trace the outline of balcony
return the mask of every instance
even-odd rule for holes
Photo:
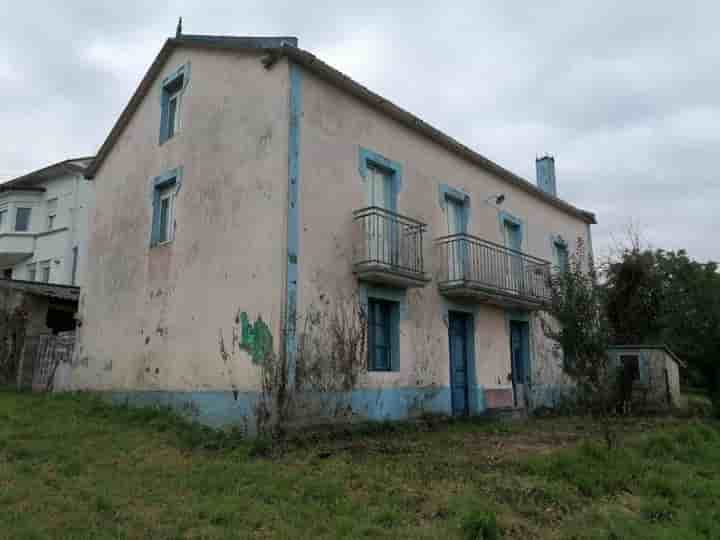
[[[378,284],[404,288],[423,287],[430,281],[424,271],[423,248],[423,235],[426,230],[426,225],[418,221],[378,207],[369,207],[354,211],[354,222],[357,248],[353,265],[353,270],[360,280]]]
[[[549,281],[550,273],[550,263],[515,250],[466,234],[455,234],[438,239],[442,268],[439,280],[439,291],[447,297],[473,302],[492,304],[507,308],[534,310],[542,307],[550,297]]]
[[[33,233],[21,232],[0,233],[0,267],[5,267],[14,265],[26,258],[32,256],[34,249],[34,245],[35,239]]]

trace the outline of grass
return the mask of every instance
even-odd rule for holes
[[[622,446],[610,452],[594,441],[596,426],[583,419],[544,419],[523,424],[501,425],[478,421],[369,426],[359,429],[305,434],[290,442],[283,452],[267,459],[267,444],[242,441],[237,433],[221,433],[191,425],[164,411],[110,407],[87,395],[38,396],[0,391],[0,538],[210,538],[388,538],[493,540],[497,538],[608,539],[720,539],[720,428],[711,422],[655,419],[626,421],[617,427],[625,433]]]

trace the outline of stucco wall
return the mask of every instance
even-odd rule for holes
[[[278,348],[283,289],[288,130],[288,69],[285,63],[268,72],[261,63],[259,55],[179,49],[173,53],[95,178],[96,208],[91,212],[88,245],[88,279],[81,303],[80,345],[74,367],[73,386],[81,388],[181,391],[224,390],[244,391],[257,388],[258,370],[247,353],[232,346],[234,329],[238,328],[240,312],[246,312],[252,322],[260,317],[269,327]],[[153,178],[180,166],[183,172],[175,207],[176,229],[174,242],[150,248]],[[159,147],[162,78],[189,62],[190,76],[180,110],[180,132]],[[222,339],[231,355],[224,360],[220,353]]]
[[[285,304],[290,103],[289,65],[283,60],[267,71],[257,55],[176,49],[94,179],[96,204],[90,216],[87,281],[81,300],[80,341],[72,378],[74,387],[121,391],[118,397],[191,408],[203,422],[220,425],[232,418],[247,418],[259,387],[259,370],[248,353],[238,348],[234,338],[241,340],[244,313],[251,323],[262,317],[274,339],[275,352],[284,346],[280,330]],[[428,224],[424,247],[426,270],[433,279],[426,287],[403,293],[400,326],[400,371],[364,374],[352,395],[336,397],[338,404],[374,418],[403,418],[412,410],[450,411],[447,312],[454,310],[473,313],[475,362],[471,369],[470,412],[482,412],[490,394],[495,405],[506,404],[510,389],[509,319],[528,319],[532,326],[531,378],[537,369],[553,385],[557,363],[534,317],[490,306],[451,303],[437,292],[437,278],[441,267],[433,239],[448,233],[439,190],[442,183],[463,190],[472,200],[469,233],[502,244],[499,210],[481,201],[500,191],[507,196],[501,208],[523,222],[523,251],[551,261],[553,235],[562,235],[574,250],[575,238],[588,234],[586,224],[439,147],[305,72],[300,81],[300,158],[299,185],[298,316],[353,295],[368,295],[368,286],[360,285],[351,270],[354,249],[352,211],[366,205],[359,159],[361,146],[402,164],[403,172],[397,211]],[[182,166],[182,178],[175,211],[177,226],[173,243],[150,248],[152,182],[156,176]],[[190,80],[182,98],[180,132],[159,147],[161,79],[183,65],[190,65]],[[417,407],[418,388],[427,389]]]
[[[552,236],[560,234],[574,251],[577,237],[585,238],[588,231],[586,224],[460,158],[312,75],[305,72],[302,83],[301,166],[301,217],[299,314],[318,303],[320,297],[348,296],[362,289],[352,272],[353,238],[352,212],[366,205],[359,158],[360,147],[366,148],[402,165],[402,184],[398,199],[397,212],[429,224],[424,241],[425,267],[434,280],[425,287],[407,292],[407,311],[401,319],[400,372],[370,373],[360,382],[363,387],[399,388],[416,385],[417,371],[428,373],[423,382],[447,387],[449,383],[447,313],[450,308],[474,312],[475,330],[476,384],[486,390],[510,390],[509,315],[504,309],[479,305],[454,305],[438,294],[437,283],[441,262],[433,240],[448,233],[439,191],[441,183],[460,189],[470,196],[471,214],[468,233],[503,244],[499,211],[507,212],[523,221],[523,251],[553,262]],[[531,372],[547,385],[559,384],[560,359],[545,338],[535,317],[531,317],[533,351]],[[506,199],[500,209],[482,202],[495,193],[505,193]],[[481,397],[476,405],[480,410],[483,406]]]

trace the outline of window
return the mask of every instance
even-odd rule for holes
[[[50,261],[46,261],[41,263],[40,274],[40,281],[45,283],[49,283],[50,281]]]
[[[163,82],[161,100],[161,112],[160,145],[172,137],[180,130],[180,116],[181,111],[182,95],[187,84],[187,80],[189,69],[189,65],[184,65],[171,75],[166,78]]]
[[[159,230],[158,243],[164,243],[172,240],[173,202],[174,196],[174,185],[162,189],[159,196],[160,200],[159,217]]]
[[[634,382],[636,381],[640,381],[640,363],[638,355],[620,355],[620,362],[624,372],[625,376],[629,380]]]
[[[559,271],[563,273],[568,271],[569,267],[569,257],[567,244],[563,243],[556,243],[557,265]]]
[[[365,184],[367,206],[374,206],[393,211],[397,211],[397,200],[402,181],[402,167],[400,163],[392,161],[377,153],[364,148],[360,148],[359,162],[360,173]]]
[[[72,254],[73,258],[72,261],[72,265],[71,284],[76,285],[77,274],[78,262],[78,246],[74,246],[72,250]]]
[[[28,281],[36,281],[36,264],[31,264],[27,266],[28,270]]]
[[[377,299],[368,299],[368,370],[373,371],[392,371],[398,369],[399,363],[399,303]]]
[[[57,211],[57,203],[58,201],[56,197],[47,201],[47,230],[50,231],[54,230]]]
[[[31,213],[31,208],[24,208],[18,207],[16,210],[16,216],[15,231],[20,232],[25,232],[29,230],[30,219]]]
[[[0,211],[0,232],[2,232],[7,218],[6,219],[7,214],[7,210],[4,210]]]
[[[153,199],[153,215],[151,239],[151,246],[167,243],[174,240],[175,224],[175,205],[176,195],[179,187],[179,183],[178,179],[181,174],[181,168],[169,172],[155,179],[155,189]]]
[[[7,269],[3,269],[3,278],[6,279],[12,279],[12,268],[5,268]]]

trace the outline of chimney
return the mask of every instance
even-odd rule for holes
[[[546,155],[536,159],[536,179],[538,187],[543,191],[553,196],[557,196],[557,191],[554,156]]]

